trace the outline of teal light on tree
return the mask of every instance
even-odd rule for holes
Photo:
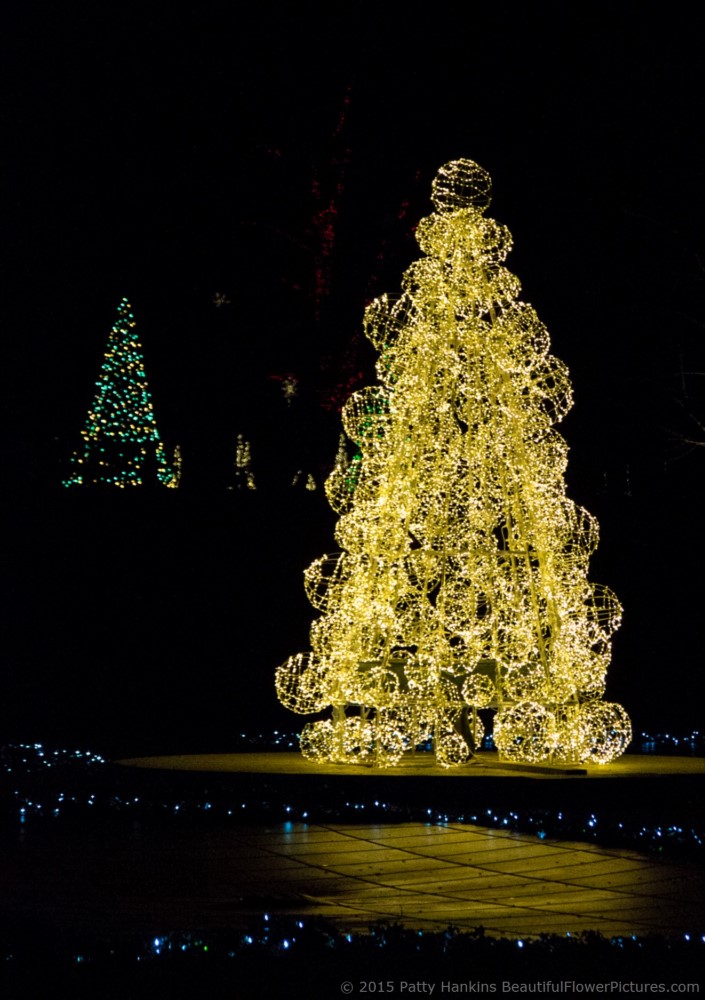
[[[142,348],[137,335],[135,319],[129,302],[123,297],[118,307],[118,316],[109,334],[107,347],[96,386],[96,393],[82,433],[83,442],[71,457],[70,475],[62,482],[64,486],[104,484],[123,488],[157,482],[172,488],[178,486],[178,479],[167,461],[165,450],[159,436],[146,377]]]

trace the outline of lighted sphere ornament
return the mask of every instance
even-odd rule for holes
[[[441,767],[464,764],[482,739],[483,721],[493,714],[493,737],[502,759],[524,762],[609,762],[624,751],[631,737],[630,721],[621,706],[602,701],[613,633],[620,623],[621,607],[610,589],[588,582],[588,561],[599,540],[596,519],[566,496],[567,446],[555,427],[573,404],[567,367],[550,353],[549,334],[530,305],[519,301],[520,281],[503,265],[513,243],[508,229],[483,215],[490,202],[490,175],[471,160],[456,160],[442,167],[432,185],[433,214],[419,221],[416,236],[423,255],[405,271],[400,295],[376,298],[365,310],[364,331],[378,352],[378,385],[353,392],[342,411],[343,430],[356,446],[352,460],[341,449],[324,488],[339,518],[334,535],[339,550],[316,560],[303,574],[307,596],[321,615],[311,624],[311,652],[292,656],[276,670],[276,689],[282,704],[298,713],[330,715],[305,725],[300,739],[302,755],[311,760],[394,767],[406,752],[430,741]]]

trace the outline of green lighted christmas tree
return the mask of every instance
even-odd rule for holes
[[[512,245],[509,230],[483,215],[490,201],[490,176],[473,161],[459,160],[442,167],[433,183],[434,213],[419,222],[416,236],[424,256],[405,271],[400,297],[381,296],[366,309],[365,332],[378,351],[378,385],[354,392],[343,408],[343,425],[357,452],[348,464],[342,454],[325,486],[331,505],[340,516],[334,533],[340,551],[317,560],[305,571],[306,594],[321,614],[310,630],[312,652],[295,654],[276,670],[279,701],[301,715],[330,711],[330,717],[305,724],[301,736],[301,752],[310,759],[395,765],[406,751],[431,739],[440,765],[461,765],[482,737],[483,716],[493,715],[493,739],[503,759],[533,763],[549,761],[607,763],[623,752],[631,737],[630,722],[622,706],[603,701],[612,634],[622,618],[619,602],[608,588],[588,581],[588,562],[599,538],[596,520],[565,495],[566,444],[554,427],[571,407],[572,393],[566,366],[549,353],[549,335],[532,308],[519,300],[520,282],[502,265]]]
[[[129,302],[123,297],[118,307],[118,317],[109,334],[108,343],[96,388],[96,394],[82,433],[83,443],[72,456],[70,474],[63,482],[64,486],[103,484],[122,488],[142,485],[155,481],[169,487],[177,487],[178,481],[167,461],[164,447],[159,437],[144,368],[142,348],[136,333],[134,316]]]

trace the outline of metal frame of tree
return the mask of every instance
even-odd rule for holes
[[[457,160],[442,166],[432,185],[433,213],[419,222],[416,236],[424,256],[406,269],[400,295],[378,297],[365,311],[364,331],[378,351],[378,385],[354,392],[343,409],[343,426],[358,452],[350,463],[338,462],[325,488],[339,519],[334,534],[339,551],[316,560],[305,572],[306,594],[322,615],[311,625],[311,651],[292,656],[276,670],[276,691],[283,706],[302,714],[330,713],[305,724],[299,742],[305,758],[393,766],[409,751],[431,740],[438,763],[449,768],[466,762],[483,737],[483,722],[492,716],[494,742],[504,760],[527,762],[609,762],[623,752],[631,738],[631,725],[623,707],[603,700],[612,634],[621,621],[621,604],[607,587],[588,582],[588,562],[599,540],[596,519],[566,496],[567,445],[555,428],[573,403],[566,365],[549,353],[549,335],[530,305],[519,301],[520,283],[503,265],[512,243],[509,230],[484,215],[490,201],[490,175],[471,160]]]

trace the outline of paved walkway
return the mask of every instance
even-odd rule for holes
[[[597,930],[607,936],[705,930],[705,873],[694,866],[651,860],[635,852],[599,848],[592,845],[545,841],[519,834],[451,824],[442,826],[415,824],[380,826],[286,824],[285,828],[237,835],[247,873],[239,891],[252,894],[253,903],[268,885],[289,912],[305,909],[353,929],[380,919],[395,919],[413,928],[438,929],[451,923],[466,930],[483,925],[487,932],[517,936]]]
[[[563,841],[541,841],[535,836],[453,823],[438,825],[415,823],[366,826],[336,823],[287,824],[256,828],[236,827],[209,832],[206,844],[195,841],[169,847],[188,882],[192,869],[207,875],[201,882],[202,917],[233,921],[269,908],[279,913],[318,914],[348,929],[359,929],[381,919],[401,921],[408,927],[438,929],[452,924],[466,930],[482,925],[489,933],[519,936],[596,930],[606,935],[704,933],[705,929],[705,873],[695,864],[665,862],[636,852]],[[332,789],[364,774],[376,787],[411,795],[409,779],[428,779],[437,795],[446,789],[470,802],[488,790],[499,796],[516,795],[520,786],[544,797],[553,790],[586,804],[588,798],[624,804],[667,794],[698,801],[705,775],[705,760],[694,758],[624,756],[609,767],[588,766],[577,776],[573,768],[511,768],[487,752],[466,767],[450,770],[438,768],[431,755],[414,755],[397,768],[383,771],[352,765],[310,764],[297,753],[232,754],[150,758],[119,762],[158,773],[186,771],[229,775],[244,781],[276,780],[285,785],[303,775]],[[141,891],[149,884],[150,873],[145,869]]]
[[[531,836],[455,824],[429,825],[418,823],[373,825],[289,823],[252,827],[222,823],[203,825],[174,819],[128,823],[110,821],[63,825],[41,824],[6,842],[0,857],[0,914],[15,921],[30,919],[32,926],[49,934],[77,931],[109,938],[126,934],[157,934],[190,929],[214,930],[245,926],[252,916],[270,913],[323,916],[343,929],[364,929],[378,920],[399,921],[412,928],[441,929],[451,924],[467,930],[483,925],[488,933],[523,937],[594,929],[606,935],[705,933],[705,873],[694,865],[666,863],[630,851],[606,849],[584,844],[540,840]]]

